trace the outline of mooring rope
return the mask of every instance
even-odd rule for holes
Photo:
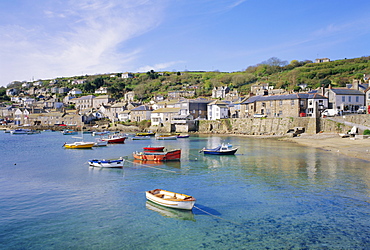
[[[168,172],[177,173],[178,173],[177,171],[169,170],[156,167],[144,164],[133,162],[134,161],[125,160],[126,162],[130,162],[130,163],[139,165],[145,167],[154,169]]]
[[[242,224],[237,223],[233,221],[228,220],[218,216],[212,214],[194,205],[194,209],[195,208],[213,217],[217,218],[221,220],[223,220],[236,225],[242,226]]]

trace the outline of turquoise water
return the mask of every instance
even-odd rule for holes
[[[0,171],[0,249],[250,249],[370,249],[370,222],[369,218],[370,172],[370,162],[344,157],[338,154],[300,146],[292,143],[265,139],[256,139],[240,137],[198,136],[174,141],[128,141],[124,144],[86,150],[63,149],[63,143],[73,141],[72,137],[56,132],[46,132],[34,135],[11,135],[0,132]],[[132,152],[148,145],[164,145],[168,148],[182,148],[182,161],[155,165],[151,168],[133,163]],[[144,191],[159,188],[191,195],[197,198],[196,207],[190,212],[167,209],[146,201]],[[123,169],[93,169],[88,166],[87,160],[94,158],[115,158],[128,155],[128,161]],[[240,148],[235,156],[205,156],[197,151],[204,147],[214,147],[221,142],[228,142]]]

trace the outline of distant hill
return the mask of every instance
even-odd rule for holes
[[[298,84],[307,84],[308,88],[313,89],[331,84],[335,87],[343,87],[348,83],[352,83],[352,79],[362,79],[365,74],[370,74],[370,56],[351,59],[346,59],[320,63],[314,63],[311,61],[300,61],[294,60],[289,63],[282,61],[277,58],[270,58],[269,60],[253,66],[249,66],[246,70],[237,72],[208,72],[200,71],[194,72],[190,71],[180,72],[154,72],[153,70],[145,73],[133,73],[133,78],[122,78],[122,73],[88,76],[82,76],[62,78],[58,78],[53,82],[49,80],[42,80],[42,85],[45,87],[57,86],[62,87],[79,88],[86,94],[92,93],[100,87],[107,87],[114,97],[119,98],[129,91],[135,91],[137,98],[145,101],[157,94],[161,94],[166,96],[169,91],[194,90],[197,96],[210,96],[213,88],[220,86],[229,86],[230,90],[236,89],[242,94],[247,94],[250,90],[250,86],[257,83],[268,83],[276,88],[283,88],[287,90],[299,90]],[[73,80],[87,80],[83,83],[73,85]],[[20,86],[15,83],[7,87]]]

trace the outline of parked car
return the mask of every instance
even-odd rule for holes
[[[366,107],[365,106],[361,106],[357,111],[358,114],[366,114]]]
[[[338,111],[334,109],[327,109],[323,111],[322,114],[323,117],[332,117],[338,115]]]

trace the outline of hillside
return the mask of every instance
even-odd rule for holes
[[[166,96],[169,91],[190,90],[195,90],[196,96],[210,96],[213,88],[217,86],[228,86],[233,90],[237,89],[241,95],[247,94],[250,90],[251,85],[258,83],[268,83],[276,88],[283,88],[287,90],[299,90],[298,84],[307,84],[308,88],[314,89],[320,86],[326,86],[330,84],[336,87],[342,87],[348,83],[352,83],[352,79],[362,79],[364,74],[370,74],[370,57],[363,57],[351,59],[345,59],[322,63],[314,63],[311,61],[300,61],[294,60],[289,63],[273,57],[266,61],[256,65],[250,66],[244,71],[234,72],[230,73],[226,72],[154,72],[153,70],[145,73],[133,73],[134,78],[121,78],[122,73],[88,76],[82,76],[63,78],[57,78],[55,84],[50,84],[50,80],[42,80],[43,86],[48,87],[54,86],[71,88],[76,87],[84,91],[84,94],[94,93],[95,90],[102,86],[107,87],[116,98],[120,98],[128,91],[135,91],[136,98],[144,101],[148,101],[152,97],[157,94],[161,94]],[[76,85],[72,85],[72,80],[85,79],[85,83]],[[13,83],[7,87],[19,87],[22,83]]]

